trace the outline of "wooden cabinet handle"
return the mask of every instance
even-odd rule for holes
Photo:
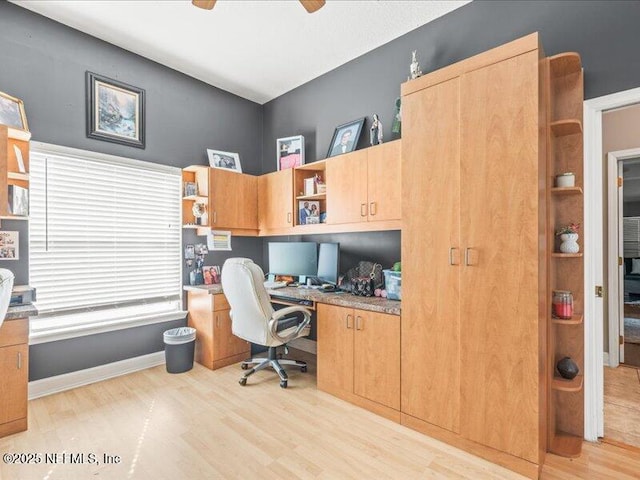
[[[218,327],[220,327],[220,322],[219,315],[216,315],[216,327],[220,328]]]
[[[213,224],[216,224],[217,222],[217,213],[215,210],[213,213]]]
[[[473,265],[470,261],[470,252],[472,249],[472,247],[467,247],[465,250],[465,266],[473,266]]]
[[[353,327],[352,323],[350,326],[349,320],[350,318],[353,319],[353,316],[350,314],[349,313],[346,317],[346,328],[349,329],[353,328]]]
[[[291,224],[291,216],[292,216],[291,212],[288,212],[287,215],[287,223],[290,224]]]
[[[363,330],[363,326],[362,317],[360,316],[356,316],[356,330]]]
[[[371,216],[375,216],[377,211],[377,207],[376,202],[371,202],[369,211]]]
[[[449,252],[449,265],[453,266],[455,265],[459,265],[456,263],[454,263],[453,254],[454,251],[459,249],[456,247],[450,247]]]
[[[366,217],[367,215],[367,205],[368,204],[365,203],[361,204],[361,215],[362,217]]]
[[[22,356],[21,352],[18,352],[17,355],[17,368],[19,371],[22,367]]]

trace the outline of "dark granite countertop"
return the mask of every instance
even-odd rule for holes
[[[363,297],[351,295],[350,293],[340,293],[330,292],[326,293],[317,289],[290,287],[276,289],[267,289],[270,295],[278,295],[309,300],[316,302],[346,307],[395,315],[400,315],[401,311],[401,302],[379,297]],[[211,285],[183,286],[184,291],[207,291],[211,294],[217,294],[224,293],[221,284]]]
[[[17,306],[9,307],[7,313],[5,317],[5,321],[13,320],[27,317],[36,316],[38,315],[38,310],[34,305],[30,304],[28,305],[21,305]]]

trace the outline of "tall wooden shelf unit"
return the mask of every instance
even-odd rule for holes
[[[583,107],[583,74],[580,57],[577,53],[563,53],[547,59],[549,94],[548,114],[549,118],[548,149],[547,227],[549,232],[547,249],[551,254],[548,259],[548,284],[550,290],[567,290],[572,292],[574,301],[573,318],[566,321],[551,317],[551,298],[547,299],[550,319],[548,323],[548,363],[549,367],[548,442],[550,452],[567,457],[580,456],[584,432],[584,395],[582,374],[584,367],[584,326],[583,322],[584,294],[584,258],[582,254],[559,254],[559,240],[554,234],[560,227],[573,223],[584,224],[583,207],[583,134],[582,129]],[[562,379],[554,366],[565,356],[571,357],[579,366],[580,374],[573,380]],[[575,187],[554,188],[555,175],[572,171],[575,175]]]

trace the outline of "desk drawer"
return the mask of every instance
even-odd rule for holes
[[[29,325],[29,319],[25,318],[23,319],[9,320],[4,322],[0,328],[0,347],[28,343]]]

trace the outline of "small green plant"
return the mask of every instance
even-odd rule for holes
[[[575,223],[571,223],[571,224],[561,227],[556,233],[556,235],[569,234],[577,234],[580,227],[580,224]]]

